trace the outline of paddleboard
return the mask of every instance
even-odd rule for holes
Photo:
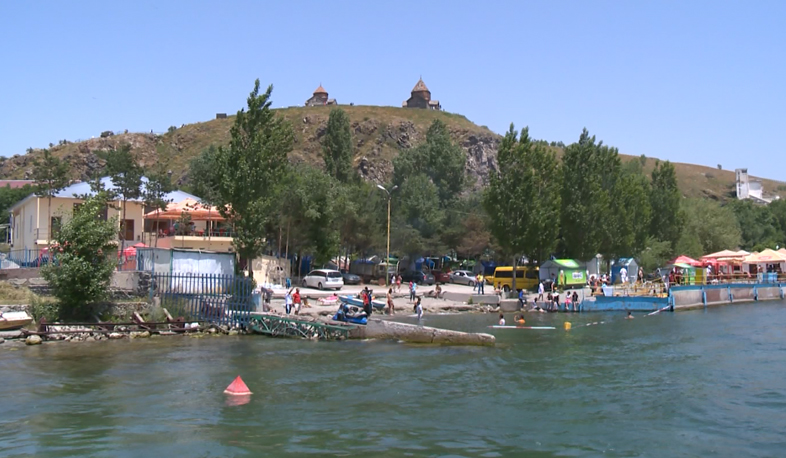
[[[514,326],[504,325],[506,326],[498,325],[487,326],[490,328],[507,329],[521,329],[544,330],[555,330],[557,327],[543,326]]]

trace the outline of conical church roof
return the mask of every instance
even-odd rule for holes
[[[421,77],[415,86],[412,91],[413,93],[418,92],[430,92],[423,81]]]
[[[328,94],[327,92],[320,83],[319,87],[315,90],[313,94]]]

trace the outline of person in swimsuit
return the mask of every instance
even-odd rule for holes
[[[515,322],[517,326],[521,326],[525,324],[525,321],[522,315],[519,315],[517,314],[514,319]]]
[[[423,310],[421,303],[421,299],[419,296],[416,301],[415,310],[415,312],[417,315],[418,320],[422,320]]]
[[[390,288],[387,294],[387,296],[388,314],[393,315],[395,314],[393,298],[392,294],[393,292],[393,288]]]
[[[497,323],[501,326],[505,326],[506,324],[506,322],[503,314],[501,313],[500,312],[499,319],[499,323]]]

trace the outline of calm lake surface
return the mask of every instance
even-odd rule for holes
[[[250,337],[165,338],[89,343],[62,343],[31,347],[0,346],[0,456],[112,456],[353,456],[518,457],[590,456],[633,457],[786,457],[786,302],[773,302],[625,319],[619,314],[573,315],[529,314],[528,325],[558,325],[557,331],[493,330],[499,340],[496,348],[414,346],[389,342],[316,342]],[[461,330],[482,331],[497,318],[489,315],[427,316],[425,324]],[[233,405],[221,391],[239,374],[254,393],[246,405]],[[570,333],[560,329],[566,319],[574,324]],[[598,320],[605,324],[583,326]]]

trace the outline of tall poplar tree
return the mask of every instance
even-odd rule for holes
[[[219,147],[213,158],[215,167],[213,173],[218,178],[209,182],[215,183],[213,200],[222,216],[234,225],[235,235],[233,243],[240,256],[247,260],[248,277],[253,277],[253,260],[262,253],[266,243],[267,230],[272,219],[276,218],[279,185],[285,178],[288,153],[292,150],[293,136],[291,127],[283,118],[277,117],[271,109],[272,84],[260,95],[260,83],[257,79],[247,101],[247,109],[242,109],[238,112],[230,131],[231,137],[229,147]]]
[[[124,251],[126,239],[127,204],[129,200],[136,200],[142,198],[143,173],[143,169],[136,161],[131,151],[130,145],[125,144],[116,149],[108,151],[100,154],[99,157],[103,158],[106,162],[106,170],[108,175],[111,179],[114,186],[114,191],[118,196],[122,203],[122,215],[120,223],[120,230],[119,237],[121,241],[121,253]]]
[[[505,253],[514,257],[514,266],[520,255],[525,255],[532,261],[543,262],[555,248],[559,230],[561,178],[560,165],[555,154],[542,144],[533,142],[529,137],[528,128],[523,128],[519,136],[512,123],[500,146],[498,153],[498,173],[490,175],[488,187],[484,193],[483,204],[489,216],[491,233]]]
[[[596,143],[595,136],[591,136],[585,128],[577,142],[566,147],[562,160],[563,183],[561,197],[562,210],[561,215],[561,229],[566,255],[582,260],[590,259],[599,253],[607,239],[604,219],[609,217],[610,193],[603,188],[611,181],[604,176],[607,172],[602,167],[611,161],[599,153],[602,143]]]
[[[35,184],[35,192],[36,196],[47,199],[47,245],[51,247],[52,235],[51,200],[54,196],[68,185],[68,176],[69,168],[67,163],[52,155],[48,149],[44,149],[42,159],[34,161],[33,176]]]
[[[682,196],[678,188],[675,169],[669,161],[662,162],[658,161],[652,173],[650,200],[652,215],[650,226],[651,235],[659,240],[669,242],[674,250],[679,240],[683,223],[680,213]]]
[[[326,173],[342,183],[348,183],[357,181],[358,176],[353,167],[353,151],[349,117],[343,109],[339,108],[333,108],[330,113],[325,134],[322,140],[322,155],[325,165]]]

